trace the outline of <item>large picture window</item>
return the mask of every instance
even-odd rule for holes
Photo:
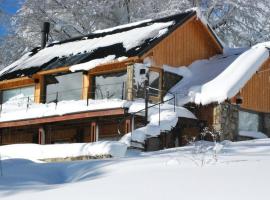
[[[93,92],[92,96],[96,99],[106,99],[104,98],[111,99],[125,99],[125,88],[127,75],[126,71],[122,72],[119,72],[115,73],[105,74],[94,76],[93,81],[94,83]]]
[[[16,100],[16,101],[25,99],[29,97],[30,100],[33,101],[34,101],[34,86],[29,86],[25,87],[18,88],[7,90],[2,91],[2,103],[4,103],[10,100]]]
[[[239,131],[259,131],[259,123],[260,121],[259,114],[255,113],[247,112],[243,111],[239,111]]]
[[[81,72],[76,72],[78,73],[73,73],[61,75],[57,75],[51,76],[53,75],[46,76],[46,102],[48,103],[57,101],[70,100],[77,100],[81,99],[82,91],[82,77],[83,77]]]

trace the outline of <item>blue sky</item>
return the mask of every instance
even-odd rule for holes
[[[14,0],[6,0],[5,3],[1,3],[0,7],[7,13],[11,14],[11,15],[15,13],[16,13],[16,11],[20,8],[21,4],[20,2],[22,1]],[[0,25],[0,36],[5,35],[6,33],[5,27],[1,24]]]

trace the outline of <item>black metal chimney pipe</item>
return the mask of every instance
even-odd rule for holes
[[[48,40],[48,37],[50,29],[50,23],[48,22],[44,22],[41,29],[41,47],[42,49],[45,48],[46,44]]]

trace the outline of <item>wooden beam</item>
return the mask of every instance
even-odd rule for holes
[[[46,75],[59,73],[64,72],[70,72],[69,67],[65,66],[64,67],[56,68],[54,69],[41,71],[36,74],[40,75]]]
[[[137,56],[135,57],[131,57],[125,60],[120,62],[118,61],[113,61],[113,62],[101,65],[100,65],[89,71],[89,74],[94,75],[102,74],[107,73],[111,73],[126,70],[127,66],[128,63],[141,62],[141,58],[140,60]]]
[[[25,77],[20,77],[22,78],[17,78],[9,80],[0,81],[0,90],[13,89],[17,88],[22,87],[33,85],[34,85],[34,80],[33,78]]]
[[[0,128],[14,127],[25,126],[29,126],[33,125],[51,123],[65,121],[71,120],[75,120],[87,118],[102,117],[108,116],[123,115],[125,114],[125,109],[123,108],[117,108],[113,109],[99,110],[83,112],[70,114],[59,116],[54,116],[39,118],[28,119],[22,120],[13,121],[5,122],[0,122]]]

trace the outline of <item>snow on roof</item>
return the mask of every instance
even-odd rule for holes
[[[70,68],[72,71],[81,70],[87,70],[96,66],[113,60],[122,57],[130,57],[142,54],[154,45],[168,33],[173,30],[189,18],[195,15],[196,11],[189,11],[172,16],[155,20],[147,20],[103,30],[94,33],[86,36],[75,38],[57,43],[52,44],[41,50],[37,48],[30,52],[14,63],[0,71],[0,79],[2,80],[31,75],[41,70],[46,70],[59,67],[76,65],[78,66]],[[91,67],[86,66],[90,61]],[[84,65],[79,65],[77,64],[88,63]]]
[[[270,47],[270,42],[258,44],[245,51],[244,49],[235,49],[231,52],[227,50],[224,54],[213,57],[208,60],[200,60],[193,62],[189,67],[181,67],[175,72],[185,77],[169,91],[177,94],[177,102],[180,106],[190,102],[205,105],[214,102],[221,102],[236,95],[240,90],[269,57],[269,51],[266,47]]]

